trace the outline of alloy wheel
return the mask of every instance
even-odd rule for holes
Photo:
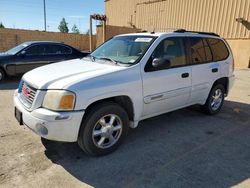
[[[120,118],[117,115],[113,114],[109,114],[100,118],[95,125],[92,132],[92,138],[94,143],[98,148],[105,149],[110,147],[114,145],[119,139],[121,135],[122,131],[122,122]]]
[[[220,90],[219,88],[215,90],[212,96],[212,99],[210,104],[213,111],[215,111],[220,107],[223,100],[223,91],[222,93],[221,88]]]

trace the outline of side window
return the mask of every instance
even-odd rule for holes
[[[63,45],[59,46],[61,45],[58,46],[60,51],[61,51],[62,54],[71,54],[72,51],[69,47],[65,46],[61,46]]]
[[[156,58],[168,60],[170,61],[170,68],[171,68],[187,65],[186,58],[184,47],[183,39],[179,37],[172,37],[164,40],[157,46],[152,55],[145,68],[146,68],[146,71],[152,71],[154,70],[152,66],[152,60]]]
[[[228,57],[229,53],[227,48],[222,40],[213,38],[208,38],[207,40],[209,45],[211,48],[213,56],[213,61],[220,61],[226,59]]]
[[[204,46],[202,38],[196,37],[190,37],[190,45],[191,53],[192,63],[194,64],[198,64],[202,63],[207,62],[207,60],[205,50],[205,46]]]
[[[208,62],[212,62],[213,56],[212,58],[212,53],[206,39],[203,39],[204,46],[206,57],[206,61]]]
[[[58,55],[63,54],[69,54],[71,53],[71,49],[65,46],[59,45],[54,45],[50,44],[52,45],[46,45],[45,52],[46,55],[51,55],[60,54]]]
[[[26,49],[26,55],[44,55],[45,51],[45,49],[44,45],[35,45],[33,46],[29,47],[31,48]]]

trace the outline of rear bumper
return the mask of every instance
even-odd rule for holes
[[[77,141],[78,133],[84,113],[84,111],[61,112],[56,112],[41,108],[36,109],[30,112],[25,109],[22,104],[19,100],[16,93],[15,92],[14,100],[14,104],[17,109],[22,113],[22,117],[23,123],[37,134],[42,137],[50,140],[70,142],[74,142]]]

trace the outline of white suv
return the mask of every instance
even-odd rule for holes
[[[102,45],[87,57],[80,59],[72,60],[41,67],[33,70],[24,75],[14,96],[15,116],[20,124],[25,124],[36,133],[42,137],[51,140],[71,142],[77,141],[80,147],[87,153],[95,156],[107,154],[117,148],[128,132],[129,127],[135,128],[141,120],[161,114],[196,104],[201,105],[203,111],[209,114],[215,114],[220,111],[225,97],[228,93],[232,85],[234,64],[232,53],[224,39],[213,33],[193,32],[181,30],[167,33],[141,33],[121,35],[114,37]]]

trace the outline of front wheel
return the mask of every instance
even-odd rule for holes
[[[225,93],[225,89],[223,85],[221,84],[217,84],[219,85],[216,85],[212,88],[205,104],[206,105],[201,106],[202,110],[206,113],[210,115],[213,115],[219,112],[223,104],[224,100]]]
[[[98,156],[107,154],[112,152],[121,144],[122,140],[126,137],[128,130],[129,121],[128,116],[126,112],[122,107],[115,103],[110,102],[106,102],[97,105],[92,108],[89,112],[87,112],[86,116],[83,121],[79,132],[78,141],[79,146],[88,154],[94,156]]]

